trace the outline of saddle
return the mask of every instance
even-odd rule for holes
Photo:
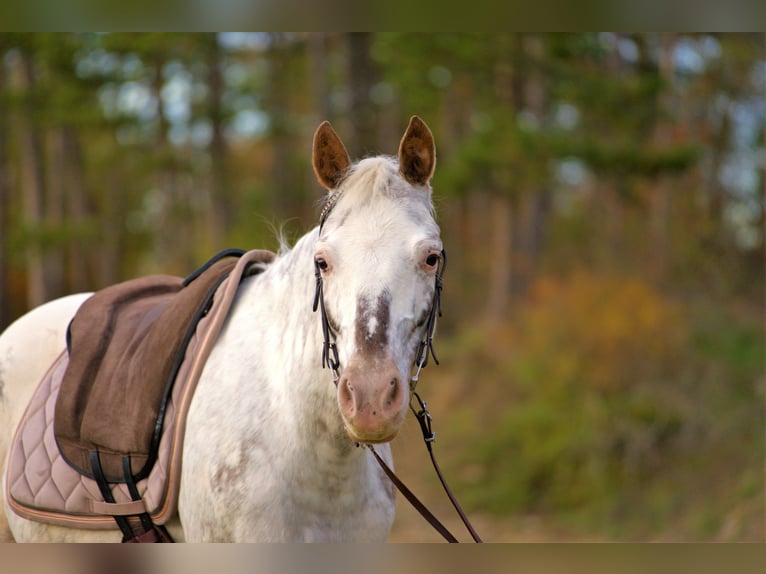
[[[227,250],[218,254],[186,279],[164,275],[151,276],[128,281],[100,290],[84,302],[68,327],[66,347],[44,376],[16,430],[9,456],[6,496],[11,509],[23,518],[77,528],[121,529],[127,542],[148,535],[151,540],[167,536],[162,526],[176,513],[185,420],[197,382],[243,277],[261,272],[275,255],[268,251]]]

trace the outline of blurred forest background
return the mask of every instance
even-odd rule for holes
[[[311,137],[318,123],[329,118],[354,157],[395,151],[410,114],[419,114],[435,132],[438,156],[434,195],[449,261],[437,349],[443,365],[426,369],[420,387],[435,417],[436,449],[448,479],[486,540],[764,540],[764,400],[764,211],[766,196],[766,34],[415,34],[383,33],[79,34],[3,34],[0,44],[0,329],[31,307],[63,294],[99,288],[138,275],[163,272],[185,275],[225,246],[276,248],[279,227],[293,240],[315,225],[321,191],[310,166]],[[451,514],[428,463],[414,420],[394,444],[403,478],[443,517]],[[401,500],[392,540],[438,540],[425,523]]]

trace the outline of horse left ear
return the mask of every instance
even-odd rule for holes
[[[433,136],[427,125],[417,116],[412,116],[406,131],[400,143],[398,155],[400,172],[408,182],[414,185],[426,185],[430,180],[434,172],[436,156],[435,147]]]
[[[316,130],[313,140],[313,149],[312,164],[319,183],[329,190],[335,189],[343,178],[351,164],[350,158],[344,145],[329,123],[325,120]]]

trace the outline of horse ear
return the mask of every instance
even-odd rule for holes
[[[436,154],[433,136],[427,125],[417,116],[412,116],[406,131],[400,143],[398,155],[400,172],[406,180],[415,185],[425,185],[430,181],[435,168]]]
[[[314,135],[312,163],[315,173],[320,184],[329,190],[336,188],[344,176],[351,164],[349,156],[344,145],[329,123],[325,120],[317,129]]]

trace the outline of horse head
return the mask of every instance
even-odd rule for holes
[[[434,292],[440,270],[442,249],[439,228],[434,218],[430,182],[435,166],[435,148],[432,134],[424,122],[413,116],[401,140],[397,158],[378,156],[352,163],[342,142],[328,122],[321,124],[314,135],[313,166],[318,180],[328,191],[314,252],[317,280],[317,294],[321,299],[323,320],[338,352],[328,359],[337,372],[337,401],[347,432],[352,440],[362,443],[388,442],[395,437],[405,416],[410,400],[410,372],[435,302]]]

